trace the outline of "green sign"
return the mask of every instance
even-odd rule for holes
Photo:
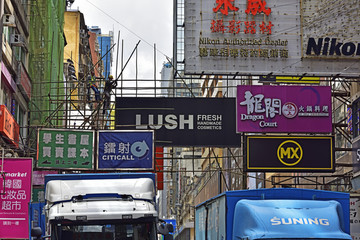
[[[61,169],[93,169],[94,163],[93,165],[94,155],[93,151],[94,147],[94,131],[78,130],[43,129],[38,131],[38,140],[37,163],[38,168]]]
[[[45,195],[44,186],[40,186],[36,187],[33,187],[32,190],[32,202],[44,202],[45,200]]]

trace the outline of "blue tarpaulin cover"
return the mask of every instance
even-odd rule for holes
[[[235,207],[233,227],[233,239],[282,239],[293,238],[301,239],[305,238],[322,239],[351,239],[350,235],[344,233],[344,225],[341,221],[343,213],[341,206],[337,201],[296,200],[239,200]]]

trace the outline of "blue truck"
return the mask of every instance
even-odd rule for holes
[[[344,240],[351,240],[350,231],[350,195],[346,193],[319,190],[286,188],[274,188],[270,189],[259,189],[249,190],[227,191],[196,206],[195,211],[195,232],[196,240],[226,240],[283,239],[289,239]]]
[[[168,233],[172,230],[170,225],[162,223],[158,217],[158,212],[156,208],[156,200],[155,173],[118,173],[98,174],[61,174],[47,175],[45,178],[45,196],[46,204],[44,209],[46,221],[45,226],[46,237],[55,240],[76,240],[80,239],[85,240],[89,239],[108,240],[122,239],[131,240],[139,240],[143,239],[156,240],[159,234],[170,237]],[[39,227],[32,229],[32,236],[40,238],[43,229]]]

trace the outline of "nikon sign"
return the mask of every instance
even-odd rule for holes
[[[324,38],[318,38],[317,40],[313,38],[309,38],[307,48],[306,54],[309,55],[315,54],[317,56],[321,56],[319,55],[326,56],[360,56],[360,43],[348,42],[345,43],[339,42],[336,37],[331,39],[328,37]]]
[[[360,71],[360,18],[356,15],[360,10],[360,3],[349,0],[339,1],[335,4],[330,4],[326,1],[272,0],[245,0],[237,1],[227,0],[223,1],[213,0],[185,0],[185,28],[184,32],[185,46],[185,72],[189,74],[224,74],[255,75],[304,76],[308,77],[319,76],[359,77]]]
[[[250,172],[259,172],[263,171],[276,172],[334,172],[334,141],[332,136],[316,136],[312,137],[298,136],[246,136],[246,169]]]

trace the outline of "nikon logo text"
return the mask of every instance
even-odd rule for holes
[[[360,43],[356,43],[350,42],[343,43],[338,41],[337,38],[331,38],[331,39],[328,37],[324,38],[318,38],[317,42],[314,38],[309,38],[306,53],[308,55],[315,55],[320,56],[318,55],[329,56],[360,56]]]

